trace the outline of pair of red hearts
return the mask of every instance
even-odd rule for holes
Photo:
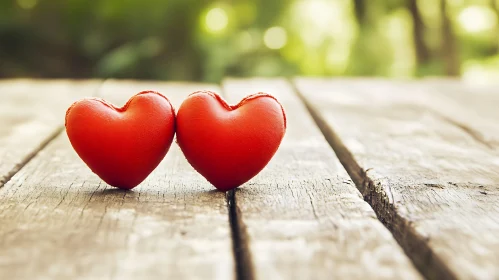
[[[159,93],[151,91],[144,91],[132,97],[123,108],[118,108],[101,99],[84,99],[73,104],[66,113],[66,130],[71,143],[77,153],[93,172],[110,185],[124,189],[132,189],[143,181],[160,163],[168,151],[176,132],[178,144],[190,164],[213,185],[218,189],[224,191],[238,187],[252,178],[264,168],[278,149],[286,129],[286,117],[282,106],[273,96],[262,93],[248,96],[235,106],[230,106],[216,93],[205,91],[192,93],[182,104],[177,114],[168,99]]]

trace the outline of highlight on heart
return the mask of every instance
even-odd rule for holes
[[[274,96],[264,93],[259,93],[248,96],[241,101],[237,105],[231,106],[218,94],[208,91],[200,91],[192,94],[183,102],[178,111],[177,118],[177,142],[190,164],[215,187],[223,192],[240,186],[258,174],[268,163],[276,152],[284,136],[286,129],[286,117],[284,109]]]
[[[286,115],[283,107],[275,97],[266,93],[259,93],[247,96],[236,105],[231,106],[218,94],[208,91],[195,92],[188,96],[181,105],[176,116],[174,107],[166,97],[155,91],[144,91],[130,98],[124,107],[119,108],[99,98],[88,98],[75,102],[66,112],[66,131],[72,146],[80,157],[94,173],[111,186],[123,189],[132,189],[144,181],[166,156],[176,132],[178,145],[193,168],[218,190],[225,191],[239,187],[255,176],[267,165],[278,149],[286,130]]]
[[[101,99],[95,98],[88,98],[76,102],[67,110],[65,123],[67,135],[75,151],[94,173],[111,186],[124,189],[132,189],[138,185],[157,167],[169,150],[175,134],[175,110],[167,98],[159,93],[151,91],[143,91],[132,97],[123,107],[119,108]]]

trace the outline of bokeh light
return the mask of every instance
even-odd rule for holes
[[[217,8],[210,9],[206,15],[206,19],[205,20],[208,31],[215,33],[223,31],[227,26],[229,21],[228,16],[225,10],[217,7]]]
[[[218,83],[226,76],[331,76],[335,75],[401,77],[441,76],[492,77],[481,73],[498,73],[499,65],[499,0],[393,0],[387,1],[329,0],[245,1],[195,0],[104,0],[96,1],[74,0],[0,0],[0,17],[2,21],[0,32],[0,77],[81,78],[121,78],[183,80],[192,80]]]
[[[265,31],[264,36],[264,45],[270,49],[280,49],[284,47],[286,45],[287,41],[287,34],[285,29],[281,27],[278,26],[272,27]]]

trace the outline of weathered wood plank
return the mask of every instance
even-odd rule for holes
[[[74,100],[81,97],[94,95],[100,83],[99,81],[88,81],[78,82],[61,80],[57,81],[48,81],[21,79],[0,81],[0,187],[8,180],[31,158],[44,146],[60,132],[64,124],[64,112]]]
[[[72,149],[65,133],[60,135],[14,176],[0,191],[0,279],[234,279],[234,264],[227,206],[224,193],[214,191],[210,185],[190,167],[175,143],[160,166],[140,185],[132,191],[122,191],[108,186],[89,170]],[[103,98],[122,106],[128,98],[142,90],[156,90],[166,94],[177,108],[182,99],[194,90],[206,88],[216,90],[214,86],[159,83],[147,83],[106,81],[99,92]]]
[[[400,84],[377,80],[330,80],[296,79],[296,85],[299,92],[303,95],[326,136],[363,195],[426,276],[431,279],[499,279],[499,198],[499,157],[497,153],[480,143],[461,128],[446,120],[431,106],[432,96],[424,93],[417,87],[404,87]]]
[[[228,80],[223,83],[224,94],[231,103],[236,103],[246,95],[262,91],[273,94],[281,101],[287,112],[288,124],[287,133],[279,150],[269,165],[256,177],[236,191],[235,197],[242,236],[246,235],[252,263],[255,269],[254,276],[258,279],[419,279],[419,275],[387,229],[378,221],[372,209],[363,199],[336,158],[332,150],[298,98],[285,80],[273,80],[255,79],[253,80]]]
[[[446,120],[459,127],[469,134],[479,142],[492,149],[499,149],[499,110],[499,84],[493,85],[470,84],[460,80],[452,79],[425,79],[423,83],[412,82],[409,86],[415,86],[421,91],[433,97],[425,100],[434,101],[427,104]]]
[[[354,79],[342,79],[342,83],[352,88],[356,88],[366,86],[373,87],[372,91],[368,92],[369,97],[375,100],[380,97],[384,97],[378,93],[385,91],[392,91],[391,101],[395,104],[404,104],[409,103],[423,107],[427,110],[429,110],[437,116],[461,129],[483,145],[493,149],[499,149],[499,125],[496,121],[499,117],[499,110],[496,109],[499,102],[498,86],[490,85],[471,84],[457,79],[447,79],[427,78],[419,80],[389,80],[376,78],[368,79]],[[409,88],[413,94],[398,94],[407,91]],[[396,86],[397,90],[393,90]]]

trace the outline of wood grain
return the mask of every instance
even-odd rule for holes
[[[288,83],[284,80],[253,79],[255,80],[226,80],[223,84],[224,94],[231,103],[236,103],[246,95],[262,91],[273,94],[281,101],[287,112],[288,122],[287,133],[279,150],[269,165],[256,177],[236,191],[235,195],[242,234],[246,236],[255,278],[262,279],[420,279],[419,275],[387,229],[377,220],[374,212],[364,200],[341,166],[325,139]]]
[[[15,175],[0,191],[0,279],[233,279],[235,274],[227,206],[224,193],[216,191],[189,166],[175,143],[164,160],[148,179],[132,191],[122,191],[108,186],[89,170],[72,149],[64,132],[52,142]],[[118,105],[123,105],[128,98],[142,90],[156,90],[166,94],[177,108],[183,98],[192,91],[204,88],[218,90],[214,86],[159,83],[142,83],[130,81],[106,81],[99,92],[102,97]]]
[[[360,79],[346,80],[296,79],[296,87],[306,100],[321,128],[364,197],[374,208],[379,217],[392,232],[421,271],[430,279],[495,279],[499,278],[499,191],[499,155],[460,127],[442,117],[441,113],[435,111],[442,100],[422,91],[420,86],[408,87],[406,83]],[[455,97],[457,102],[466,102]],[[451,113],[446,109],[445,114]]]
[[[428,106],[450,123],[457,126],[488,148],[499,150],[499,108],[499,84],[493,85],[477,84],[469,83],[455,79],[425,79],[424,82],[412,82],[407,86],[413,86],[418,89],[419,94],[423,92],[433,97],[425,99],[430,101]]]
[[[99,81],[90,81],[78,82],[62,80],[58,81],[48,81],[21,79],[0,81],[0,182],[0,187],[14,175],[23,165],[60,132],[64,124],[64,114],[70,104],[81,97],[94,95],[100,83]]]

